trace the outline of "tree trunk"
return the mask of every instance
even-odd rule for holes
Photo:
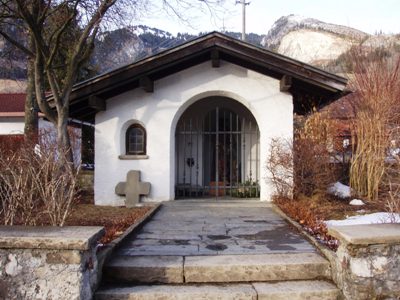
[[[72,163],[74,162],[73,151],[72,147],[71,146],[70,137],[68,131],[68,117],[69,113],[68,108],[58,112],[59,113],[57,123],[57,141],[58,149],[66,154],[66,157],[67,161]]]
[[[34,67],[35,67],[33,59],[29,59],[27,69],[27,77],[28,83],[26,92],[25,109],[25,120],[24,131],[25,139],[36,143],[39,133],[38,106],[35,95],[35,77],[34,79],[35,74]]]

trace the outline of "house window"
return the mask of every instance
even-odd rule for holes
[[[146,153],[146,132],[144,128],[140,125],[138,124],[133,124],[127,129],[126,134],[126,155],[145,155]]]

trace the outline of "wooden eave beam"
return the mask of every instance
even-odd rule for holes
[[[220,66],[220,57],[219,53],[220,54],[218,50],[216,49],[212,49],[210,54],[211,58],[211,63],[213,68],[219,68]]]
[[[328,93],[336,93],[342,91],[347,82],[343,78],[323,72],[310,66],[271,53],[267,53],[255,47],[242,44],[236,40],[225,37],[214,36],[184,46],[180,46],[172,50],[168,50],[158,55],[143,60],[94,79],[79,85],[73,92],[73,98],[80,102],[84,101],[95,91],[98,96],[108,99],[109,97],[120,93],[128,89],[139,86],[147,92],[154,92],[154,81],[172,73],[204,61],[211,60],[212,67],[219,67],[221,59],[244,66],[248,67],[262,73],[272,74],[274,78],[281,79],[283,75],[287,75],[292,78],[292,86],[291,90],[297,86],[295,80],[310,84],[316,88],[325,90]]]
[[[213,45],[212,40],[207,40],[201,45],[195,44],[181,50],[181,53],[170,52],[145,59],[145,60],[126,67],[105,76],[98,78],[91,83],[86,83],[72,93],[72,97],[76,99],[85,98],[93,90],[99,91],[99,93],[104,93],[119,86],[133,81],[132,77],[141,76],[147,76],[150,69],[152,73],[164,69],[169,68],[194,57],[198,56],[207,51],[206,49]]]
[[[283,92],[289,92],[289,91],[292,86],[292,77],[288,75],[285,75],[281,78],[280,83],[280,91]]]
[[[307,65],[301,63],[295,64],[289,59],[275,56],[271,54],[262,53],[258,50],[245,48],[243,46],[234,44],[232,41],[219,41],[216,45],[223,49],[224,52],[234,56],[236,56],[246,61],[260,65],[275,71],[281,72],[284,70],[287,74],[310,83],[335,92],[342,90],[346,84],[338,77],[334,75],[330,76],[324,75],[321,71],[316,69],[311,71]]]
[[[97,114],[93,111],[87,111],[85,112],[83,114],[83,112],[75,116],[75,118],[79,120],[88,122],[94,124],[95,114]]]
[[[145,92],[149,93],[153,93],[154,91],[154,81],[149,78],[148,76],[143,76],[139,78],[139,85]]]
[[[88,106],[93,109],[97,112],[101,111],[105,111],[106,109],[106,103],[105,99],[102,98],[96,95],[91,95],[88,100]]]

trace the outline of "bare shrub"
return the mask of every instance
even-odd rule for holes
[[[336,180],[337,174],[331,163],[331,155],[329,151],[329,135],[330,125],[329,120],[325,119],[320,113],[314,113],[305,122],[303,126],[296,131],[294,142],[278,138],[271,141],[270,148],[270,153],[267,159],[267,169],[270,175],[270,179],[278,196],[285,197],[291,197],[293,192],[295,196],[301,194],[311,196],[316,193],[325,193],[329,184]]]
[[[391,182],[389,184],[389,190],[388,197],[384,198],[386,199],[385,204],[387,211],[393,214],[397,213],[398,215],[400,212],[400,184]]]
[[[333,176],[334,171],[330,164],[330,156],[325,146],[317,143],[313,139],[301,137],[295,140],[294,148],[295,158],[294,164],[295,170],[295,194],[303,194],[309,196],[311,196],[316,193],[325,193],[329,184],[334,181]]]
[[[332,121],[320,112],[315,112],[307,118],[303,127],[298,129],[295,135],[294,149],[295,153],[294,157],[295,177],[295,192],[310,196],[316,193],[320,193],[324,194],[331,183],[337,180],[337,175],[335,169],[332,165],[330,149],[332,148],[332,138],[334,135],[334,127]]]
[[[396,154],[392,159],[392,161],[386,165],[384,178],[383,182],[384,188],[384,192],[382,196],[383,202],[384,200],[385,207],[387,211],[393,214],[400,213],[400,157]]]
[[[1,204],[0,213],[2,214],[4,225],[13,225],[16,221],[24,225],[35,225],[36,222],[35,218],[39,204],[37,198],[37,187],[32,177],[32,173],[36,168],[31,162],[27,153],[27,149],[23,146],[18,153],[9,154],[1,153],[0,164],[0,198]]]
[[[72,205],[77,193],[77,176],[78,170],[74,168],[73,164],[66,160],[68,151],[62,151],[57,148],[55,144],[47,144],[43,143],[39,146],[29,142],[24,142],[18,151],[13,152],[0,149],[0,218],[3,224],[7,225],[20,224],[27,225],[50,224],[54,226],[63,226],[67,217],[71,211]],[[46,141],[45,137],[42,141]]]
[[[318,145],[309,139],[299,138],[295,140],[294,145],[291,141],[275,139],[271,142],[271,151],[267,161],[267,169],[270,175],[270,179],[275,189],[276,194],[281,197],[285,197],[289,198],[302,194],[307,196],[311,196],[317,193],[325,193],[329,184],[332,183],[334,170],[330,165],[329,160],[330,158],[323,146]]]
[[[43,206],[42,212],[47,215],[51,225],[56,226],[63,226],[67,217],[71,211],[71,207],[75,198],[77,191],[77,179],[78,171],[74,168],[73,163],[68,162],[67,157],[69,151],[56,151],[56,149],[52,147],[41,147],[40,151],[34,157],[37,161],[38,168],[32,173],[33,180],[37,187],[38,197],[42,200]]]
[[[271,140],[269,156],[267,162],[267,169],[270,175],[270,179],[275,189],[277,195],[281,197],[290,198],[293,196],[293,182],[294,178],[293,169],[293,146],[291,141],[276,138]]]
[[[384,56],[380,56],[373,59],[364,55],[360,52],[353,53],[354,69],[355,73],[351,81],[351,87],[354,91],[354,96],[356,99],[356,120],[355,129],[353,133],[353,145],[356,145],[353,150],[353,154],[350,171],[350,185],[358,194],[358,196],[365,197],[371,200],[377,200],[382,186],[382,180],[385,173],[385,159],[387,155],[392,130],[399,121],[400,81],[400,59],[393,60]]]

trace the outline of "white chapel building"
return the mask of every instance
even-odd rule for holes
[[[140,181],[150,183],[150,191],[141,195],[141,201],[163,201],[179,199],[228,198],[256,198],[262,201],[269,201],[273,192],[265,166],[272,138],[293,138],[293,113],[304,114],[338,99],[345,93],[346,79],[292,59],[215,32],[194,40],[81,83],[74,86],[70,109],[71,117],[95,124],[95,203],[99,205],[125,205],[125,196],[116,193],[116,187],[120,181],[130,185],[127,175],[130,170],[140,171]]]

